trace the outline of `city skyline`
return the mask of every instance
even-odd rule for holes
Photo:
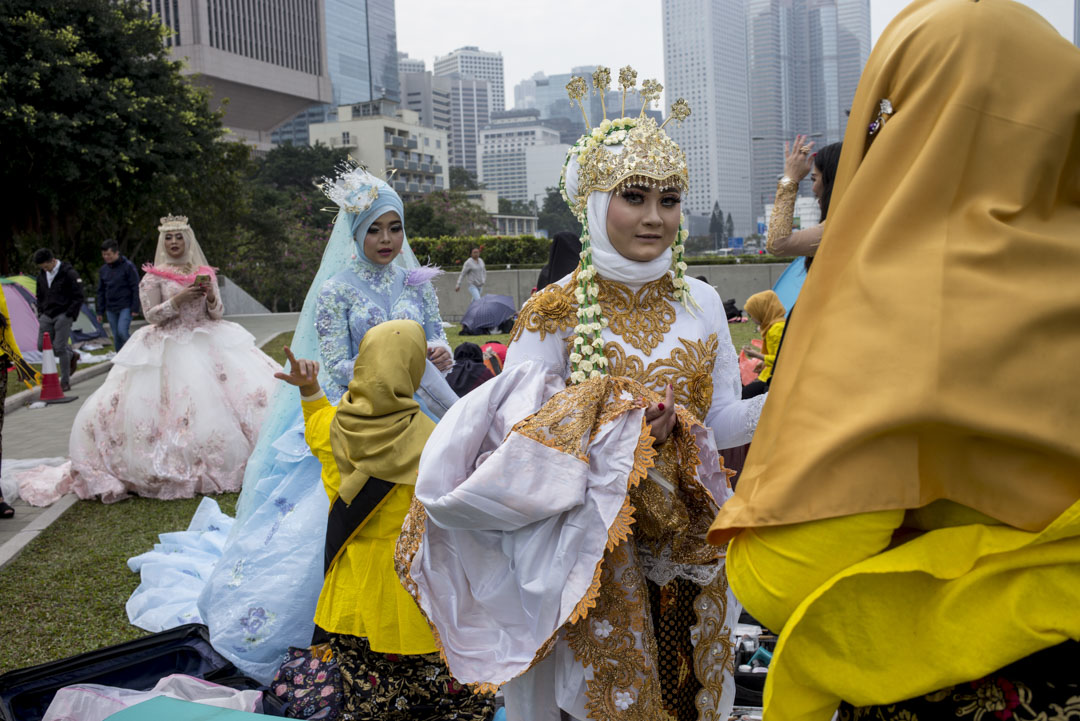
[[[618,13],[611,13],[607,6],[558,0],[542,4],[514,4],[512,13],[500,0],[461,0],[451,3],[431,3],[424,0],[395,0],[399,18],[424,18],[424,22],[399,22],[398,46],[412,57],[422,58],[431,69],[435,56],[444,55],[461,46],[472,45],[503,54],[506,98],[506,107],[513,107],[512,87],[540,72],[550,75],[566,72],[569,68],[600,63],[614,68],[629,64],[638,69],[640,78],[652,77],[664,82],[664,66],[662,28],[662,4],[654,0],[624,0]],[[1067,0],[1019,0],[1038,12],[1068,40],[1074,41],[1074,3]],[[892,18],[909,4],[911,0],[871,0],[871,43],[875,42]]]

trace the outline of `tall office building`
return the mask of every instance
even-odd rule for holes
[[[464,78],[478,79],[487,81],[489,90],[489,113],[505,111],[503,60],[501,53],[484,51],[475,46],[467,46],[455,50],[447,55],[436,58],[434,62],[434,76],[447,76],[458,75]]]
[[[1074,0],[1074,44],[1080,47],[1080,0]]]
[[[226,99],[224,123],[237,138],[262,150],[270,149],[271,130],[308,105],[332,101],[323,19],[327,0],[295,0],[293,12],[282,13],[267,4],[251,5],[240,0],[148,0],[148,8],[172,31],[165,41],[173,58],[185,60],[183,72],[193,76],[193,80],[210,88],[214,108]]]
[[[480,132],[478,148],[478,180],[488,188],[497,192],[498,197],[516,201],[530,201],[527,152],[530,148],[538,146],[555,146],[557,155],[565,157],[566,147],[562,145],[559,132],[541,120],[539,111],[531,109],[508,111],[492,115],[490,124]],[[555,186],[558,182],[557,175],[550,184]]]
[[[488,125],[490,118],[489,84],[486,80],[464,77],[455,74],[444,78],[450,83],[451,107],[450,166],[463,167],[475,174],[478,170],[477,148],[480,130]]]
[[[809,135],[818,147],[842,140],[858,80],[869,54],[871,41],[869,0],[749,0],[748,30],[753,166],[753,200],[756,216],[763,216],[764,204],[774,197],[777,177],[783,173],[783,144],[799,133]],[[810,193],[808,185],[802,193]]]
[[[449,131],[452,126],[451,95],[452,79],[445,77],[434,77],[431,71],[422,71],[418,72],[400,72],[400,80],[402,99],[402,106],[417,113],[423,126]]]
[[[328,70],[333,88],[332,103],[309,108],[273,133],[274,144],[289,142],[300,145],[309,143],[308,125],[313,122],[322,122],[333,117],[337,107],[382,98],[399,101],[398,57],[394,0],[319,0],[325,3],[325,44]]]
[[[682,96],[690,104],[692,114],[680,126],[673,122],[667,128],[687,156],[690,178],[690,189],[684,204],[685,214],[708,215],[717,202],[725,214],[731,213],[737,235],[747,234],[752,228],[751,177],[746,25],[746,0],[663,0],[663,31],[665,75],[665,95],[669,102]]]

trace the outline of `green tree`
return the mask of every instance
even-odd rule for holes
[[[257,163],[254,179],[257,183],[281,190],[300,190],[309,191],[325,177],[333,177],[337,165],[348,158],[348,148],[331,148],[321,143],[311,146],[295,146],[291,144],[276,146]]]
[[[462,190],[464,191],[482,189],[484,186],[478,182],[477,178],[475,173],[461,166],[450,166],[449,171],[449,180],[451,190]]]
[[[406,230],[408,235],[419,237],[465,236],[480,235],[491,232],[494,226],[490,216],[479,206],[469,201],[462,192],[452,191],[436,191],[405,204]]]
[[[145,249],[156,236],[157,217],[169,213],[188,213],[194,225],[227,203],[229,212],[211,227],[211,223],[196,228],[201,242],[214,247],[236,211],[243,212],[242,175],[248,161],[248,147],[222,141],[221,114],[209,108],[209,90],[187,82],[164,48],[162,22],[149,14],[143,0],[6,0],[0,6],[0,142],[4,162],[0,177],[8,190],[0,214],[4,250],[0,258],[3,273],[29,263],[28,256],[37,245],[47,245],[85,270],[98,265],[100,239],[111,236],[120,240],[137,259],[146,259]]]
[[[569,231],[580,237],[582,230],[581,224],[563,199],[558,187],[548,187],[542,208],[538,214],[538,228],[547,232],[550,238],[558,232]]]
[[[729,211],[726,218],[725,229],[725,235],[727,240],[729,240],[735,236],[733,219]]]
[[[511,215],[527,216],[535,214],[535,206],[532,202],[524,201],[515,201],[504,198],[498,198],[498,208],[500,214]]]

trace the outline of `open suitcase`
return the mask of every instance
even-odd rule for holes
[[[206,627],[199,624],[189,624],[128,642],[0,675],[0,721],[41,721],[57,690],[76,683],[92,683],[136,690],[150,690],[162,678],[171,674],[184,674],[241,690],[262,688],[258,682],[241,674],[232,663],[216,652],[210,644]],[[263,694],[264,715],[283,716],[280,702],[270,694]]]

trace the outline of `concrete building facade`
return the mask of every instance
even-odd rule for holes
[[[278,128],[273,135],[273,143],[309,144],[308,125],[332,119],[338,106],[368,101],[384,97],[397,102],[400,98],[395,8],[394,0],[322,0],[325,4],[325,40],[327,64],[334,96],[329,103],[309,108]]]
[[[539,111],[534,109],[510,111],[493,115],[490,124],[480,132],[478,150],[478,180],[488,188],[497,192],[499,197],[514,201],[528,201],[532,199],[529,195],[527,152],[531,147],[553,146],[564,149],[559,131],[548,126],[541,120]]]
[[[158,15],[172,33],[165,41],[173,57],[185,61],[184,74],[194,76],[193,81],[208,86],[212,94],[212,106],[217,107],[226,99],[224,123],[238,139],[261,150],[269,150],[272,130],[312,103],[329,102],[332,98],[331,82],[327,70],[326,39],[324,31],[325,0],[295,0],[288,13],[264,4],[252,5],[235,0],[147,0],[150,11]]]
[[[485,80],[488,84],[488,113],[505,111],[503,60],[501,53],[484,51],[475,46],[466,46],[455,50],[444,56],[436,57],[433,69],[435,76],[459,76],[463,78]]]
[[[386,99],[337,107],[336,120],[310,125],[311,144],[322,143],[331,147],[348,147],[352,156],[363,164],[376,176],[391,178],[387,181],[406,199],[448,188],[448,135],[445,130],[423,127],[415,111],[401,108]]]
[[[475,174],[478,170],[477,149],[480,131],[490,122],[489,86],[487,81],[454,75],[443,77],[449,83],[451,107],[450,164],[454,166],[463,167]]]
[[[558,187],[566,157],[570,147],[567,143],[551,144],[530,146],[525,149],[526,187],[527,200],[535,202],[537,209],[542,209],[549,189]]]
[[[452,83],[450,78],[436,77],[429,71],[420,72],[403,72],[399,75],[402,92],[402,106],[418,113],[422,125],[449,131],[452,126]]]
[[[662,11],[666,98],[671,101],[682,96],[691,106],[691,116],[680,125],[671,122],[668,129],[687,157],[691,185],[682,209],[688,215],[709,215],[716,203],[732,217],[736,234],[745,235],[752,229],[754,218],[751,194],[751,172],[749,94],[747,70],[746,0],[664,0]]]
[[[407,52],[398,51],[398,70],[399,76],[408,73],[422,73],[426,71],[426,65],[424,60],[420,58],[410,58]]]

